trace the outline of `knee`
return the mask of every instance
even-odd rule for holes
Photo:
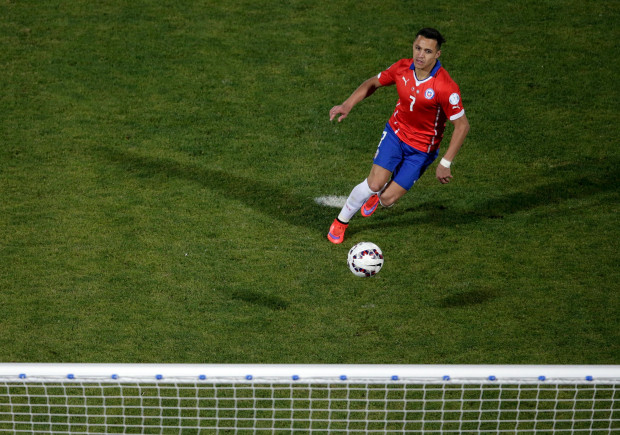
[[[385,183],[377,181],[366,180],[371,191],[374,192],[379,192],[384,188],[385,184]]]

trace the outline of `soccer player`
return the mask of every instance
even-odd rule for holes
[[[350,220],[360,208],[363,217],[372,216],[379,204],[385,207],[391,206],[408,191],[437,157],[447,118],[453,123],[454,127],[448,148],[436,169],[436,178],[443,184],[449,183],[452,178],[450,166],[461,147],[469,130],[469,125],[463,106],[459,88],[439,62],[441,46],[446,41],[436,29],[424,28],[418,32],[413,44],[413,58],[399,60],[386,70],[365,81],[340,105],[334,106],[330,111],[330,122],[338,116],[338,123],[346,118],[354,106],[383,86],[395,85],[399,99],[381,137],[369,175],[363,182],[354,187],[340,213],[331,225],[327,237],[333,244],[343,243],[345,231]]]

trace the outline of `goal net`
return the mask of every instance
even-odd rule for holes
[[[96,433],[187,434],[367,434],[372,433],[393,434],[499,434],[620,433],[620,366],[544,366],[372,365],[235,365],[45,364],[0,364],[0,432],[15,433],[92,434]]]

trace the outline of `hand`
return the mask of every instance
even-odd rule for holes
[[[450,182],[453,177],[450,168],[447,168],[440,164],[438,164],[436,171],[436,177],[442,184],[446,184]]]
[[[338,122],[340,122],[347,117],[351,109],[343,105],[335,105],[330,111],[330,121],[334,121],[333,120],[338,114],[342,115],[338,118]]]

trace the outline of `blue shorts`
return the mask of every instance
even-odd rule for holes
[[[392,180],[408,191],[438,156],[438,150],[430,153],[426,153],[419,151],[400,140],[388,123],[383,133],[374,158],[373,163],[386,169],[393,173]]]

